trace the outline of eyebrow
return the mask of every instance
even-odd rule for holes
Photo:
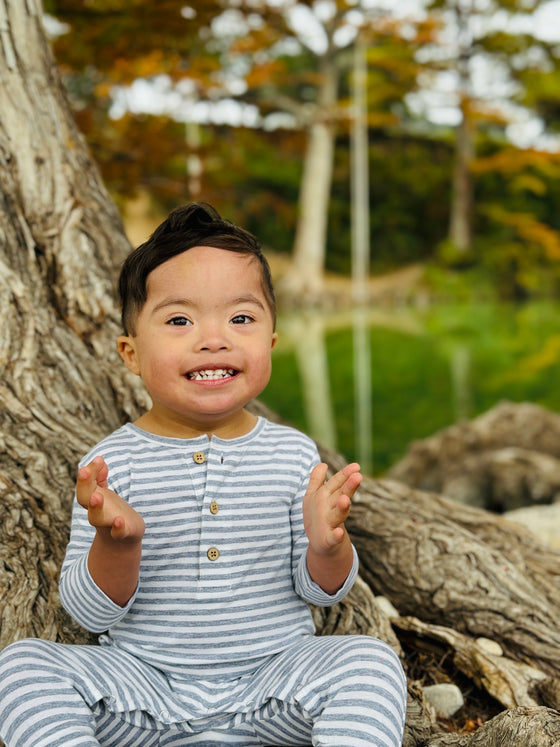
[[[169,306],[179,305],[182,306],[192,306],[193,304],[189,299],[185,298],[173,297],[169,297],[158,303],[151,311],[152,314],[156,312]]]
[[[241,304],[248,303],[256,305],[265,311],[266,308],[262,301],[257,297],[251,294],[247,295],[238,297],[231,300],[231,305],[237,305]]]
[[[163,300],[152,309],[152,314],[165,308],[176,305],[181,306],[192,306],[196,307],[197,304],[190,299],[183,297],[170,297]],[[258,306],[261,310],[266,310],[266,307],[260,299],[252,294],[241,296],[228,300],[224,304],[224,306],[235,306],[247,303]]]

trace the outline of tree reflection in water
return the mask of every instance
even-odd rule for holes
[[[434,306],[418,309],[408,307],[383,309],[361,308],[330,312],[313,310],[281,316],[271,384],[261,399],[280,415],[322,443],[341,451],[347,459],[359,461],[365,473],[381,475],[401,458],[412,441],[426,437],[458,421],[471,419],[503,400],[535,402],[554,411],[560,411],[560,344],[558,303],[534,302],[522,306],[474,303],[452,306]]]

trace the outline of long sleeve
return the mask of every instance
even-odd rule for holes
[[[136,595],[132,597],[125,607],[121,607],[112,601],[95,583],[91,577],[87,565],[88,555],[87,551],[74,560],[66,562],[61,573],[59,589],[62,604],[68,613],[83,627],[91,632],[102,633],[120,622],[132,606]]]
[[[125,607],[121,607],[114,602],[95,584],[88,570],[88,554],[95,535],[95,528],[89,524],[86,510],[74,499],[70,538],[60,576],[59,587],[61,602],[68,613],[84,628],[95,633],[104,632],[118,623],[127,614],[135,599],[135,594],[129,601]],[[129,473],[126,460],[114,458],[110,460],[109,487],[119,494],[124,500],[128,500],[129,486]],[[105,454],[102,446],[98,444],[80,463],[80,467],[88,463],[98,454]]]
[[[359,568],[358,554],[353,546],[353,565],[342,587],[334,595],[329,595],[317,584],[313,581],[309,573],[306,560],[308,544],[308,540],[304,530],[303,519],[303,498],[306,491],[310,473],[314,466],[319,463],[319,456],[316,451],[311,457],[302,455],[302,480],[294,499],[291,514],[293,550],[292,556],[294,587],[297,594],[308,603],[324,607],[330,606],[342,600],[351,589],[356,579]]]
[[[283,650],[316,631],[308,603],[329,606],[340,600],[352,586],[357,570],[357,559],[341,590],[330,596],[311,580],[305,564],[308,542],[303,525],[303,500],[312,468],[320,460],[313,440],[293,429],[260,419],[252,432],[230,441],[204,435],[193,439],[176,439],[150,435],[130,423],[104,439],[81,463],[101,453],[109,467],[109,486],[138,511],[146,523],[138,589],[124,609],[115,604],[96,586],[87,570],[87,557],[96,530],[88,524],[87,512],[76,503],[73,513],[71,535],[61,575],[60,590],[63,605],[80,624],[94,632],[105,632],[99,643],[126,650],[162,671],[178,673],[211,671],[243,672],[256,661]]]

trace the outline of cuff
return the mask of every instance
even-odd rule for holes
[[[69,613],[81,626],[94,633],[101,633],[116,625],[127,613],[132,605],[137,594],[137,590],[123,608],[111,600],[95,583],[89,571],[87,553],[80,558],[69,568],[61,579],[60,586],[60,595],[62,604]]]
[[[343,585],[335,594],[331,595],[327,594],[322,588],[311,579],[307,566],[306,557],[306,552],[303,553],[299,563],[298,572],[298,579],[299,585],[298,592],[303,599],[309,603],[323,607],[331,606],[341,601],[348,593],[354,584],[359,571],[359,561],[356,549],[352,545],[353,559],[352,567]]]

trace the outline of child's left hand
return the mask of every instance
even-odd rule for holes
[[[351,500],[362,480],[359,464],[353,463],[348,465],[325,482],[328,469],[327,464],[321,463],[312,470],[307,490],[303,502],[303,517],[304,527],[309,540],[310,547],[319,555],[330,554],[344,539],[346,535],[344,523],[349,515]]]

